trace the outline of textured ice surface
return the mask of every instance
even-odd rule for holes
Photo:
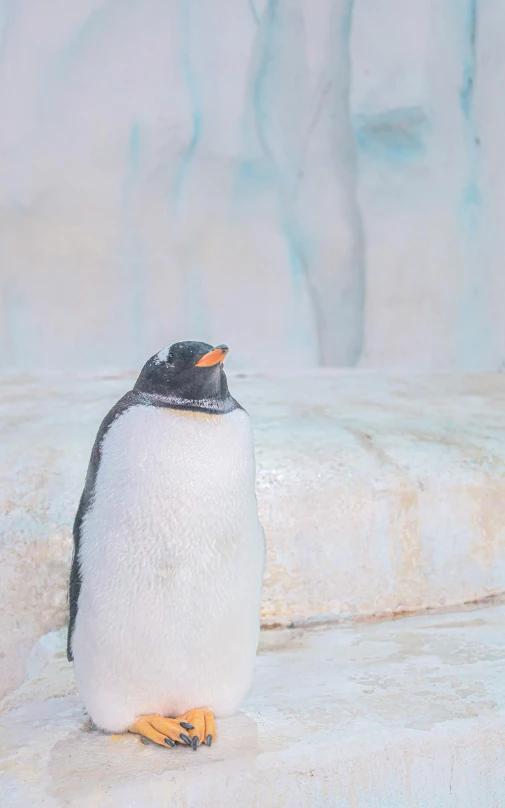
[[[321,631],[263,632],[252,689],[238,715],[217,722],[217,742],[194,753],[181,747],[171,750],[152,745],[143,746],[134,735],[109,736],[92,729],[77,695],[71,666],[64,658],[64,633],[54,633],[37,644],[55,648],[35,674],[0,704],[0,771],[3,803],[11,808],[126,808],[169,805],[173,808],[275,808],[501,808],[505,803],[503,770],[505,762],[504,662],[505,658],[505,607],[468,613],[440,615]]]
[[[501,374],[385,374],[326,370],[282,377],[229,377],[230,390],[251,414],[255,430],[258,504],[267,539],[268,554],[262,601],[262,620],[269,625],[330,618],[343,618],[462,603],[505,591],[505,376]],[[30,648],[40,634],[63,625],[67,615],[67,588],[71,550],[71,530],[95,433],[105,413],[132,385],[134,378],[87,378],[64,374],[58,377],[2,378],[0,414],[8,428],[2,435],[4,450],[0,457],[0,633],[3,655],[0,659],[0,695],[21,682]]]

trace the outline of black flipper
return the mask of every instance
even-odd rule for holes
[[[114,421],[130,407],[148,403],[143,395],[130,391],[121,399],[115,405],[106,416],[99,428],[93,447],[89,464],[84,488],[74,522],[73,533],[73,555],[68,592],[69,614],[69,622],[67,640],[67,659],[73,662],[73,654],[71,644],[78,608],[78,604],[81,585],[81,573],[79,563],[79,553],[83,521],[92,503],[95,489],[95,484],[101,457],[101,448],[102,442],[108,430]]]

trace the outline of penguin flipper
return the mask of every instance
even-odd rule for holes
[[[82,582],[78,559],[78,554],[80,543],[80,537],[83,515],[87,509],[86,506],[86,485],[85,490],[82,495],[74,524],[73,533],[73,553],[68,592],[69,618],[69,623],[67,637],[67,659],[69,662],[73,661],[73,655],[71,643],[77,614],[79,596]]]
[[[73,526],[73,556],[68,590],[69,620],[67,639],[67,661],[73,661],[72,640],[78,608],[78,603],[82,580],[79,562],[79,552],[81,537],[82,524],[86,514],[92,503],[96,479],[101,457],[101,444],[109,428],[118,417],[131,407],[140,404],[141,396],[137,393],[130,391],[118,401],[105,417],[100,426],[94,443],[88,467],[85,484]]]

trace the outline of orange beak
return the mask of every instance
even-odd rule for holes
[[[225,344],[217,347],[203,356],[195,365],[197,367],[211,367],[223,362],[228,352],[228,348]]]

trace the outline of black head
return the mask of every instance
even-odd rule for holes
[[[188,341],[176,343],[169,348],[165,348],[149,359],[143,368],[133,390],[154,397],[153,403],[178,409],[201,410],[214,413],[224,413],[236,408],[237,404],[229,392],[223,365],[228,349],[225,345],[214,347],[205,343]]]

